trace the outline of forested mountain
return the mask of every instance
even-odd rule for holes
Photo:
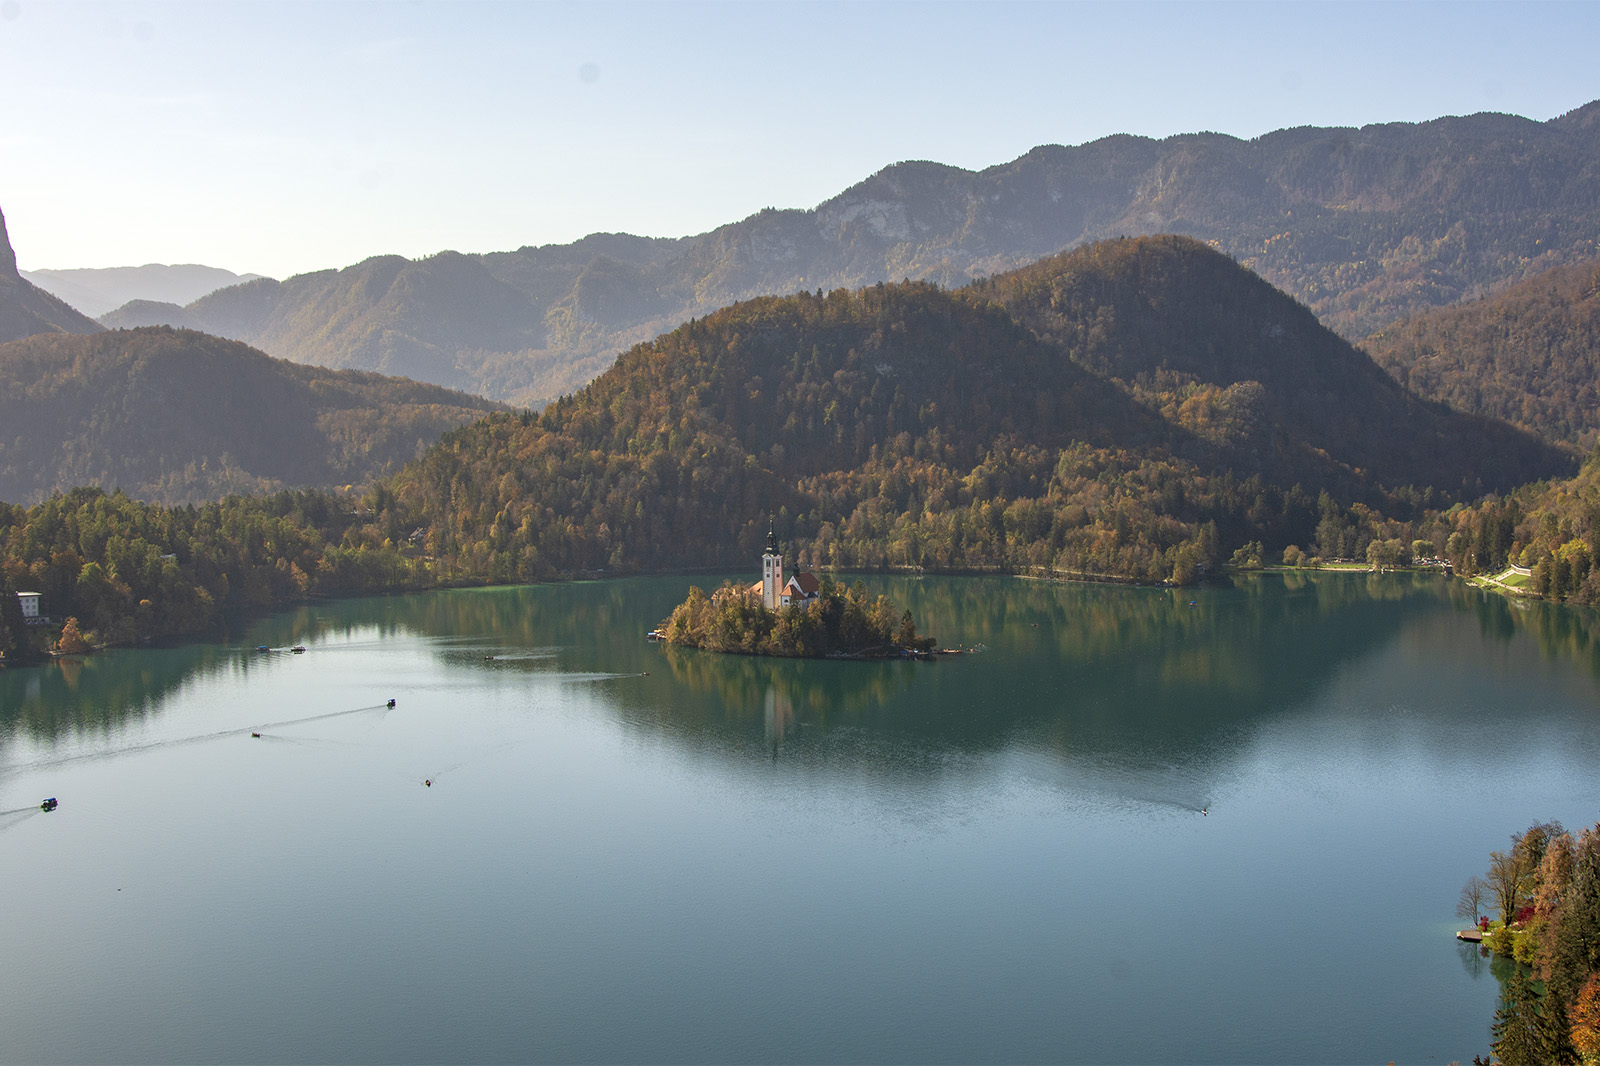
[[[1287,485],[1299,481],[1358,496],[1364,484],[1432,486],[1458,496],[1517,485],[1548,461],[1548,449],[1502,425],[1427,402],[1395,384],[1372,360],[1320,324],[1306,308],[1232,261],[1187,238],[1103,241],[970,287],[973,294],[1003,306],[1022,324],[1093,373],[1108,378],[1173,424],[1212,444],[1229,467]]]
[[[0,505],[0,583],[43,592],[57,617],[77,616],[94,639],[124,641],[213,630],[237,612],[324,594],[559,577],[581,572],[751,565],[765,539],[769,514],[797,566],[1000,570],[1186,582],[1229,560],[1247,564],[1290,544],[1327,557],[1393,556],[1416,542],[1465,564],[1509,550],[1515,525],[1499,501],[1441,512],[1462,490],[1497,489],[1571,472],[1570,457],[1510,427],[1418,402],[1295,302],[1221,254],[1181,237],[1100,243],[958,291],[916,281],[741,302],[632,349],[593,384],[539,412],[499,413],[452,431],[423,456],[356,497],[309,491],[227,499],[200,507],[163,508],[81,488],[28,508]],[[130,455],[147,448],[135,431],[175,420],[188,432],[215,431],[208,409],[239,395],[295,426],[287,440],[308,442],[325,419],[291,421],[306,401],[289,369],[327,378],[322,394],[352,378],[257,360],[254,373],[229,366],[225,388],[205,363],[235,345],[204,336],[153,329],[0,345],[0,367],[15,351],[36,360],[81,348],[85,370],[66,357],[52,363],[67,385],[43,384],[0,419],[7,432],[20,415],[48,426],[51,405],[69,391],[119,397],[81,431],[96,446],[114,426]],[[172,348],[175,357],[85,388],[96,351],[118,347],[114,367]],[[249,426],[253,414],[238,403],[220,417]],[[25,656],[32,643],[26,631],[12,643]],[[47,381],[36,366],[16,380]]]
[[[1356,550],[1361,534],[1341,516],[1354,503],[1369,524],[1419,517],[1423,506],[1571,469],[1569,458],[1523,432],[1416,400],[1296,303],[1226,257],[1189,239],[1169,237],[1103,242],[954,293],[918,282],[744,301],[631,350],[590,386],[535,415],[500,415],[461,429],[387,482],[375,507],[390,528],[424,527],[427,551],[452,571],[514,581],[581,569],[642,569],[741,562],[756,552],[770,512],[804,565],[1048,568],[1185,581],[1244,542],[1318,544],[1331,556]]]
[[[101,331],[102,327],[22,277],[17,269],[15,256],[5,227],[4,216],[0,212],[0,342],[43,333],[93,333]]]
[[[239,274],[220,268],[194,264],[147,264],[142,266],[102,268],[45,269],[22,272],[22,276],[64,301],[85,315],[96,319],[132,301],[151,301],[185,305],[217,289],[259,278],[256,274]]]
[[[429,385],[362,372],[326,370],[273,359],[244,345],[196,332],[159,327],[88,335],[42,334],[0,345],[0,499],[21,503],[82,484],[123,489],[134,497],[175,503],[213,499],[231,492],[264,492],[284,487],[361,485],[409,460],[450,429],[498,408],[495,403]]]
[[[1295,128],[1248,140],[1206,133],[1154,139],[1118,135],[1075,147],[1043,146],[1009,163],[974,172],[927,161],[890,166],[811,210],[768,210],[697,236],[668,240],[597,234],[576,243],[475,256],[441,255],[415,262],[384,256],[349,268],[223,289],[186,308],[200,326],[297,361],[385,370],[521,402],[555,395],[589,379],[625,346],[742,298],[911,278],[953,286],[1101,237],[1176,232],[1207,240],[1312,308],[1324,322],[1348,337],[1362,337],[1410,313],[1476,296],[1600,250],[1600,101],[1545,123],[1497,113],[1351,128]]]
[[[1416,393],[1527,428],[1549,440],[1588,450],[1600,439],[1600,257],[1555,268],[1491,296],[1414,316],[1374,334],[1363,345],[1395,378]]]

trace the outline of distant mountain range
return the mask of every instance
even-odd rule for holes
[[[0,343],[31,335],[49,333],[98,333],[103,327],[22,277],[16,266],[15,254],[6,231],[4,216],[0,212]]]
[[[168,503],[200,502],[236,492],[268,492],[290,487],[362,485],[416,457],[448,430],[501,408],[493,402],[428,385],[356,371],[333,371],[276,360],[239,343],[195,332],[158,327],[80,335],[48,333],[0,344],[0,500],[26,504],[77,486],[120,488],[136,498]]]
[[[224,269],[194,264],[171,265],[149,264],[133,267],[66,269],[45,269],[21,272],[23,277],[90,317],[98,318],[132,301],[151,301],[181,305],[189,303],[215,290],[262,277],[256,274],[239,275]]]
[[[116,324],[182,323],[249,342],[275,355],[320,365],[380,369],[525,404],[568,391],[603,370],[617,351],[695,316],[750,296],[850,287],[907,277],[956,286],[1100,237],[1174,232],[1207,241],[1309,306],[1328,325],[1349,338],[1361,338],[1409,314],[1482,295],[1551,268],[1600,253],[1600,106],[1600,100],[1544,123],[1497,113],[1351,128],[1296,127],[1247,141],[1208,132],[1161,139],[1117,135],[1076,147],[1046,146],[979,173],[930,162],[897,163],[810,210],[768,210],[697,236],[663,240],[600,233],[571,244],[480,255],[444,253],[418,261],[383,255],[346,268],[227,287],[184,306],[125,308]]]

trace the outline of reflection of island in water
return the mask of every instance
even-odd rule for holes
[[[1409,742],[1451,748],[1467,737],[1497,732],[1513,707],[1526,714],[1525,686],[1568,685],[1591,697],[1600,668],[1593,654],[1600,629],[1591,613],[1546,604],[1518,607],[1433,575],[1287,574],[1247,576],[1230,588],[1193,591],[1046,583],[1012,579],[881,579],[886,593],[955,641],[991,650],[929,666],[755,660],[673,648],[659,651],[680,689],[670,700],[629,704],[627,717],[707,750],[706,735],[716,733],[727,753],[763,747],[811,764],[870,766],[876,772],[942,775],[1010,752],[1048,756],[1037,771],[1046,778],[1083,783],[1119,795],[1201,809],[1219,775],[1247,752],[1254,736],[1318,700],[1332,684],[1354,684],[1361,705],[1340,711],[1363,728],[1405,732]],[[1583,665],[1586,678],[1545,668],[1534,647]],[[1460,698],[1437,698],[1455,688]]]
[[[226,670],[247,677],[256,665],[248,647],[308,644],[317,655],[333,644],[420,639],[443,670],[545,673],[590,677],[633,675],[630,682],[603,682],[594,690],[627,724],[691,746],[697,753],[742,759],[754,754],[925,775],[1012,750],[1049,755],[1058,766],[1163,781],[1189,774],[1184,796],[1203,801],[1205,783],[1237,755],[1242,738],[1302,705],[1347,667],[1369,663],[1400,638],[1425,667],[1446,673],[1501,669],[1510,685],[1571,674],[1548,669],[1550,659],[1577,664],[1591,693],[1600,671],[1600,612],[1542,603],[1516,604],[1431,575],[1286,574],[1245,577],[1230,588],[1179,590],[1049,583],[1005,578],[874,578],[868,584],[910,609],[949,644],[986,645],[989,651],[928,664],[761,659],[650,645],[642,637],[698,578],[653,578],[502,589],[466,590],[316,604],[264,620],[234,646],[204,645],[112,653],[0,673],[0,731],[42,737],[112,728],[127,717],[158,713],[169,696],[185,685]],[[1435,732],[1500,733],[1505,706],[1491,693],[1453,707]],[[1414,712],[1423,720],[1443,714],[1436,706]]]

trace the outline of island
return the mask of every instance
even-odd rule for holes
[[[710,595],[697,585],[651,636],[667,643],[728,653],[799,658],[933,658],[936,641],[919,635],[909,610],[902,612],[885,596],[872,597],[861,581],[847,589],[829,577],[800,572],[785,579],[782,556],[774,532],[770,530],[762,560],[762,580],[746,587],[730,581]]]

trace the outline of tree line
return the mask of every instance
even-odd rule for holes
[[[1463,888],[1457,914],[1487,926],[1483,943],[1497,954],[1515,961],[1492,1027],[1494,1055],[1506,1065],[1600,1062],[1600,824],[1573,836],[1557,822],[1537,823],[1512,836],[1509,848],[1491,852],[1487,874],[1470,879]],[[1498,910],[1500,918],[1492,923],[1480,916],[1488,909]]]

